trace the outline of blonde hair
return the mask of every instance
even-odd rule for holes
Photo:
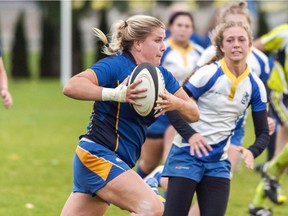
[[[248,37],[249,43],[250,44],[252,44],[252,34],[250,28],[245,25],[241,22],[228,22],[226,23],[222,23],[216,26],[212,33],[212,42],[215,47],[216,47],[216,51],[215,60],[219,60],[224,57],[224,53],[222,52],[220,48],[222,45],[224,37],[223,35],[224,35],[225,30],[234,27],[238,27],[243,28],[246,32]],[[207,63],[210,63],[214,61],[211,61]]]
[[[221,20],[219,21],[224,22],[226,22],[226,20],[225,20],[227,16],[232,14],[235,15],[240,14],[245,16],[250,26],[252,22],[252,20],[249,11],[247,7],[247,3],[243,1],[239,2],[235,2],[229,5],[222,13]]]
[[[221,23],[217,25],[214,29],[212,33],[212,42],[216,49],[216,53],[214,57],[211,58],[205,65],[211,64],[211,63],[221,59],[224,57],[224,54],[221,49],[222,43],[223,43],[224,35],[225,30],[234,27],[238,27],[243,28],[246,32],[248,37],[249,43],[250,44],[252,44],[252,34],[250,28],[245,25],[241,22],[232,22]],[[192,71],[185,79],[183,83],[184,84],[186,83],[195,72],[196,71]]]
[[[133,44],[133,41],[138,40],[142,41],[146,39],[151,33],[156,28],[161,28],[165,29],[165,24],[161,21],[154,17],[145,15],[135,15],[126,20],[127,21],[120,20],[113,24],[111,28],[111,40],[110,42],[104,33],[100,29],[96,28],[93,29],[96,37],[102,41],[104,45],[102,49],[103,54],[112,55],[116,53],[121,53],[130,50]]]

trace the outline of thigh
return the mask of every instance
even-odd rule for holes
[[[100,216],[104,215],[105,212],[108,207],[108,203],[100,198],[96,196],[93,197],[87,194],[83,193],[71,193],[71,194],[65,204],[63,209],[61,213],[61,216],[81,215],[90,216]]]
[[[160,163],[161,161],[163,149],[163,138],[147,138],[145,142],[142,147],[141,151],[141,155],[138,163],[141,168],[143,172],[148,173],[152,172]]]
[[[205,176],[197,186],[196,193],[197,191],[197,197],[199,204],[201,215],[202,216],[224,216],[225,214],[228,202],[229,195],[230,189],[230,180],[225,178],[222,178]]]
[[[96,192],[97,196],[101,197],[102,199],[114,204],[119,207],[127,210],[134,213],[142,215],[162,215],[163,213],[164,207],[162,203],[158,197],[153,191],[143,180],[136,172],[132,170],[128,170],[115,178],[108,183],[102,188]]]
[[[186,178],[180,177],[170,177],[169,180],[168,184],[168,188],[165,206],[164,216],[187,216],[189,211],[195,190],[197,184],[196,181]]]
[[[288,130],[285,126],[281,125],[278,125],[276,137],[276,144],[275,155],[273,156],[277,156],[282,150],[288,141]]]

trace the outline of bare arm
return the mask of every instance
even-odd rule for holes
[[[10,108],[12,105],[13,104],[12,97],[8,89],[8,80],[5,68],[3,62],[2,57],[0,57],[0,94],[2,98],[4,107],[6,108]]]
[[[189,97],[183,89],[180,89],[175,96],[171,94],[166,91],[164,93],[160,94],[161,99],[157,101],[157,105],[156,110],[162,110],[156,117],[164,113],[165,112],[175,110],[180,114],[183,119],[189,122],[194,122],[199,120],[199,116],[200,116],[197,104],[195,102],[192,98]]]
[[[127,87],[126,85],[128,81],[129,77],[126,78],[121,85],[114,89],[105,88],[98,85],[95,77],[91,71],[88,70],[76,75],[70,79],[63,89],[63,94],[74,99],[82,100],[95,101],[110,101],[127,102],[132,104],[141,105],[135,101],[135,99],[142,98],[146,97],[146,89],[136,89],[136,86],[141,83],[141,79],[135,82]],[[103,94],[104,90],[106,93]]]
[[[63,94],[74,99],[83,100],[100,101],[102,98],[101,93],[102,95],[102,87],[96,85],[96,81],[95,78],[92,73],[88,71],[84,71],[84,72],[78,74],[72,77],[64,87],[63,90]]]

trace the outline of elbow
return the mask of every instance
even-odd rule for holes
[[[72,89],[74,89],[70,86],[72,85],[66,84],[63,89],[62,92],[65,96],[71,97],[72,93]]]
[[[200,121],[199,120],[200,118],[200,114],[198,110],[194,113],[193,114],[191,123],[194,122]]]
[[[195,113],[195,118],[194,122],[201,120],[200,119],[200,114],[198,110],[197,111],[196,115]]]
[[[190,113],[190,116],[189,114],[188,118],[184,119],[188,122],[191,123],[199,121],[200,117],[200,113],[199,113],[198,109]]]

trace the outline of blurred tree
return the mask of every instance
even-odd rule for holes
[[[19,17],[17,22],[16,29],[13,46],[12,48],[11,59],[12,60],[11,67],[11,73],[12,77],[17,78],[30,78],[30,74],[28,65],[28,61],[27,43],[24,30],[24,15],[22,12]]]
[[[75,75],[83,70],[83,58],[82,60],[83,53],[83,49],[81,39],[81,33],[79,27],[79,20],[81,17],[81,10],[73,10],[72,17],[72,75]]]
[[[39,3],[42,8],[43,12],[42,23],[42,54],[40,60],[40,78],[55,77],[59,77],[60,73],[60,36],[59,32],[60,26],[60,1],[40,1]]]
[[[100,21],[99,28],[104,34],[108,34],[109,31],[107,21],[107,8],[102,8],[100,11],[101,20]],[[96,56],[95,54],[96,60],[97,61],[107,56],[103,53],[102,54],[102,49],[103,43],[101,41],[97,41],[96,52]]]
[[[266,19],[266,14],[263,10],[259,9],[258,25],[258,30],[256,36],[256,37],[260,37],[261,36],[269,31],[269,29]]]

